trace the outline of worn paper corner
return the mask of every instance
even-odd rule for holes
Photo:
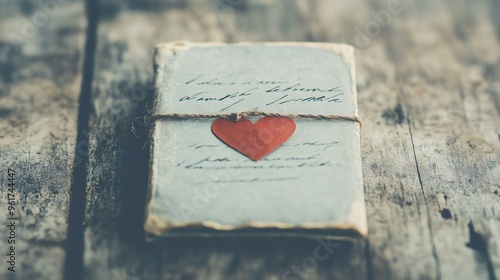
[[[349,223],[353,224],[354,229],[358,231],[362,236],[366,236],[368,232],[368,229],[366,215],[366,207],[364,202],[355,202],[351,205],[348,219]]]
[[[144,228],[146,232],[152,235],[160,236],[161,235],[170,228],[170,227],[169,223],[164,220],[166,219],[164,219],[158,215],[149,211],[147,215],[146,220],[144,224]]]

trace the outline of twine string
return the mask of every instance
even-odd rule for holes
[[[328,115],[322,114],[294,114],[272,113],[260,111],[244,111],[246,112],[232,113],[225,113],[203,114],[187,114],[181,113],[161,114],[151,115],[152,120],[163,119],[180,119],[203,118],[222,118],[229,119],[233,121],[238,121],[244,118],[252,116],[284,117],[295,119],[299,118],[314,119],[320,119],[336,121],[350,121],[358,123],[362,126],[362,122],[359,116]]]

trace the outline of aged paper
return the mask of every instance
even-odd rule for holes
[[[321,230],[325,233],[343,230],[362,236],[367,232],[364,205],[360,150],[359,125],[353,122],[306,119],[295,119],[296,131],[284,144],[261,160],[254,162],[227,146],[213,135],[210,128],[214,119],[195,118],[179,120],[155,120],[152,136],[150,190],[150,199],[147,207],[146,230],[150,236],[168,235],[178,229],[190,228],[189,234],[196,234],[196,228],[212,229],[211,234],[234,232],[243,229],[274,229],[274,234],[286,234],[294,229],[305,235],[314,230]],[[262,44],[194,44],[180,42],[159,45],[155,56],[157,96],[154,110],[156,114],[185,113],[211,114],[256,110],[275,113],[357,115],[356,94],[354,83],[353,49],[349,46],[329,44],[274,43]]]

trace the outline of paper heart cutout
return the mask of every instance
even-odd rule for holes
[[[286,117],[263,117],[254,124],[250,120],[243,118],[238,121],[232,121],[227,119],[219,118],[214,121],[212,125],[212,132],[222,141],[234,149],[246,156],[255,161],[259,160],[277,148],[289,138],[294,132],[296,128],[295,122],[291,119]]]

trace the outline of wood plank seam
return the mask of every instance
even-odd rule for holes
[[[97,0],[85,0],[86,10],[87,28],[84,53],[83,76],[80,90],[77,120],[77,138],[76,142],[74,164],[70,192],[70,208],[68,218],[68,226],[66,250],[66,257],[64,269],[64,279],[78,280],[83,278],[84,230],[84,218],[86,199],[87,175],[88,153],[89,134],[88,132],[94,70],[95,51],[97,43],[96,41],[98,20],[97,7]],[[87,144],[87,151],[82,151],[78,149],[81,144]]]
[[[418,180],[422,194],[424,198],[427,217],[428,228],[431,242],[432,253],[436,266],[436,279],[441,279],[441,271],[440,266],[439,257],[437,253],[431,221],[431,214],[429,208],[428,203],[424,189],[417,157],[414,143],[411,125],[409,116],[406,117],[410,137],[410,141],[416,169]]]

